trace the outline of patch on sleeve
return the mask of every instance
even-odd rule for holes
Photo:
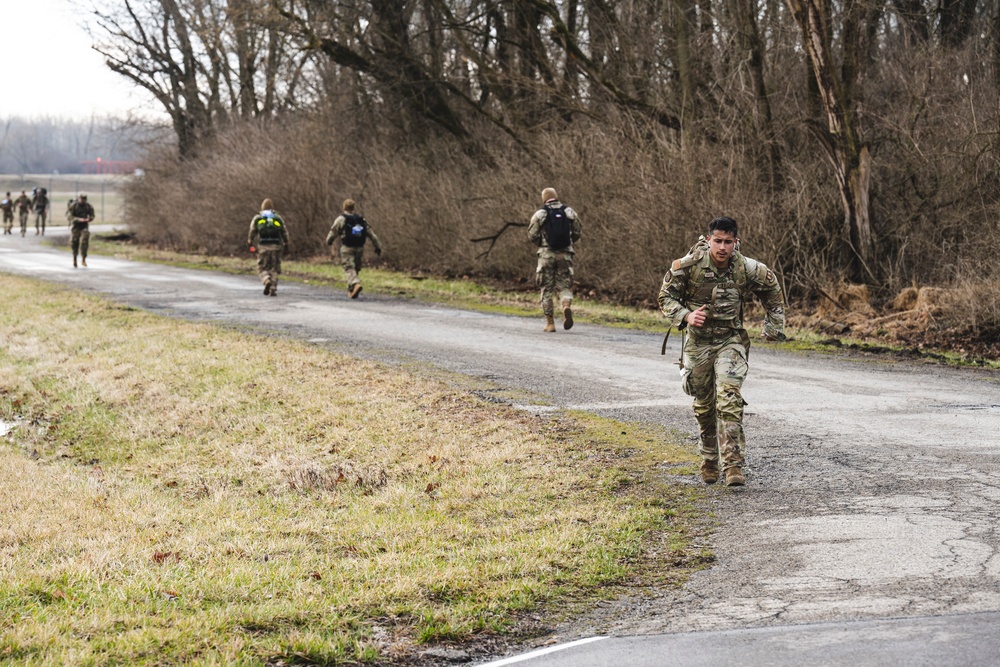
[[[678,259],[673,262],[671,266],[671,270],[675,271],[680,269],[681,267],[681,261],[682,260]]]

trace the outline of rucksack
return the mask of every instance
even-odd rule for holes
[[[256,225],[261,244],[272,244],[281,242],[281,235],[282,219],[273,211],[267,210],[260,213],[257,219]]]
[[[546,218],[543,224],[543,231],[549,248],[553,250],[561,250],[569,247],[572,241],[571,237],[572,227],[572,223],[566,213],[566,206],[551,208],[546,207]]]
[[[342,234],[342,241],[345,246],[355,248],[362,247],[366,241],[367,235],[367,224],[365,220],[361,215],[355,214],[344,214],[345,219]]]

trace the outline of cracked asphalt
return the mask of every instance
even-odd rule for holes
[[[631,636],[712,631],[720,638],[726,631],[813,624],[910,619],[963,626],[971,613],[1000,611],[1000,508],[1000,373],[922,363],[786,352],[755,346],[747,384],[748,487],[741,489],[712,488],[709,503],[718,527],[709,541],[717,557],[716,565],[693,576],[685,587],[638,599],[619,600],[555,630],[560,640],[597,635]],[[41,245],[32,237],[5,236],[0,242],[0,271],[66,283],[134,306],[180,318],[221,323],[297,337],[346,353],[400,364],[419,363],[476,378],[483,388],[523,397],[523,408],[541,413],[554,408],[578,408],[618,419],[659,423],[682,432],[694,446],[695,422],[674,365],[679,340],[672,337],[666,358],[659,355],[660,335],[579,324],[571,331],[542,335],[542,320],[472,312],[366,294],[356,302],[329,288],[283,281],[277,298],[265,298],[255,278],[179,269],[93,256],[88,269],[72,269],[67,251]],[[830,664],[869,664],[854,657]]]

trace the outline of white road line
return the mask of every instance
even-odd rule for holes
[[[481,665],[478,667],[500,667],[521,662],[544,655],[553,653],[596,641],[607,639],[605,636],[596,636],[582,639],[567,643],[536,650],[525,654],[502,659]]]

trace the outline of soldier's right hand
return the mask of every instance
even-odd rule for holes
[[[696,327],[700,327],[703,326],[707,318],[706,310],[707,306],[703,305],[696,310],[688,313],[685,318],[689,325]]]

